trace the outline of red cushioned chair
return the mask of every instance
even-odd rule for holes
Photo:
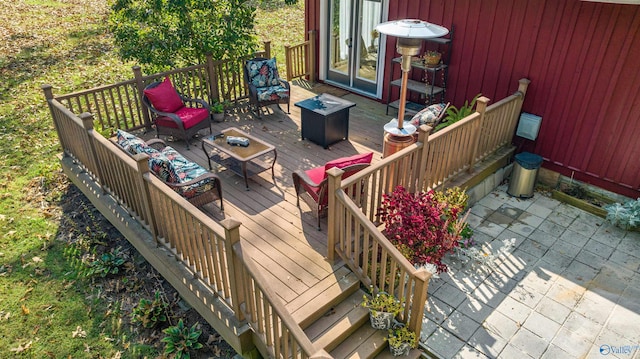
[[[348,157],[341,158],[328,162],[323,166],[316,167],[306,171],[295,171],[292,175],[297,197],[297,204],[299,207],[299,200],[301,195],[305,194],[309,195],[303,197],[309,205],[316,213],[318,230],[321,230],[320,223],[320,218],[325,215],[328,203],[328,181],[326,171],[334,167],[340,168],[345,172],[342,177],[344,179],[369,166],[374,153],[370,153],[360,154]]]
[[[211,134],[211,113],[209,104],[205,100],[188,98],[178,93],[173,86],[168,76],[162,82],[153,82],[144,89],[143,101],[152,113],[156,130],[156,136],[167,135],[186,140],[187,149],[189,149],[189,140],[199,131],[208,127]]]

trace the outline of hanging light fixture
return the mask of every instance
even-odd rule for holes
[[[396,48],[397,52],[401,55],[401,61],[402,79],[400,91],[400,96],[398,112],[398,118],[391,121],[384,126],[384,130],[392,136],[403,137],[413,135],[416,131],[416,127],[408,122],[404,122],[407,89],[408,75],[411,68],[411,56],[415,56],[419,54],[423,39],[442,37],[450,33],[447,28],[416,19],[403,19],[381,23],[376,26],[376,30],[380,33],[390,36],[398,37]]]

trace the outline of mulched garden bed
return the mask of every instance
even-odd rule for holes
[[[552,197],[563,202],[584,210],[600,217],[605,218],[608,212],[603,207],[608,204],[612,203],[615,201],[604,196],[590,191],[583,186],[578,184],[560,183],[557,189],[552,191]]]

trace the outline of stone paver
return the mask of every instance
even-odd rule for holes
[[[612,226],[600,218],[538,193],[531,199],[512,198],[506,194],[506,186],[502,186],[472,206],[468,222],[474,230],[474,239],[485,248],[495,252],[505,241],[514,238],[513,247],[496,261],[494,267],[463,261],[454,254],[447,259],[451,271],[431,280],[420,345],[435,358],[640,358],[640,233],[628,232]]]

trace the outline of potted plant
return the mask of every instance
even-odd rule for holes
[[[436,51],[429,50],[424,54],[423,59],[424,64],[428,67],[435,67],[439,65],[441,58],[442,54],[440,52]]]
[[[377,294],[371,297],[364,295],[363,297],[362,306],[369,309],[370,315],[371,326],[376,329],[386,330],[391,328],[395,318],[402,310],[402,303],[394,296],[385,292],[378,292]]]
[[[417,347],[418,342],[418,338],[415,332],[408,329],[404,326],[399,326],[390,330],[387,340],[389,344],[389,348],[392,355],[395,356],[408,355],[411,349]]]
[[[220,102],[215,102],[211,107],[212,116],[214,121],[217,122],[223,122],[224,120],[224,114],[225,108],[224,104]]]

